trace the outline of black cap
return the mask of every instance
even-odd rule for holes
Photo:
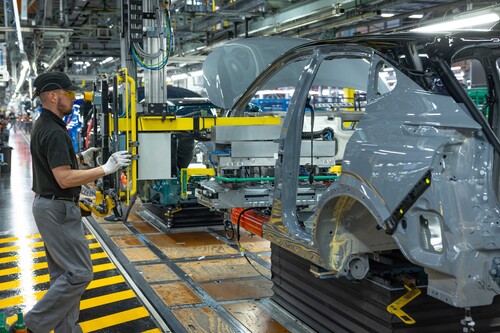
[[[62,89],[68,91],[75,91],[79,90],[79,87],[73,84],[67,74],[63,72],[48,72],[40,74],[35,80],[34,85],[35,92],[34,90],[33,98],[40,95],[40,93],[53,90]]]

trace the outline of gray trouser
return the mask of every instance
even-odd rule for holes
[[[85,236],[79,207],[74,202],[41,198],[37,194],[33,203],[33,213],[36,224],[44,242],[50,278],[50,287],[43,297],[25,316],[25,321],[29,329],[35,333],[49,333],[52,329],[56,333],[81,333],[82,331],[78,323],[80,302],[81,296],[93,278],[92,263],[90,257],[89,244]]]

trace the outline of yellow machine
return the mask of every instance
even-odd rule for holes
[[[81,201],[81,208],[98,216],[106,216],[112,212],[122,220],[126,220],[129,211],[138,195],[144,200],[149,200],[148,192],[160,193],[161,199],[159,203],[164,206],[168,206],[168,212],[180,212],[187,203],[197,204],[192,189],[194,182],[214,175],[214,169],[198,165],[193,168],[178,168],[175,162],[176,156],[175,151],[179,135],[196,140],[209,140],[213,126],[280,125],[281,118],[276,116],[219,118],[215,117],[180,117],[168,110],[168,104],[164,104],[160,109],[156,107],[154,112],[148,112],[150,105],[138,104],[136,94],[135,82],[128,74],[126,69],[122,69],[113,76],[100,76],[94,84],[95,90],[85,95],[85,99],[92,102],[95,136],[94,145],[102,148],[102,160],[105,161],[114,151],[127,150],[132,154],[132,162],[130,166],[115,175],[107,176],[97,185],[95,200]]]

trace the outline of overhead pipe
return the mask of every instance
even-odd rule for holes
[[[17,0],[13,0],[12,2],[14,9],[14,15],[16,30],[18,42],[18,45],[21,55],[25,54],[23,41],[21,29],[19,13],[17,2]],[[7,22],[7,15],[5,18]]]
[[[27,55],[24,50],[24,46],[22,36],[18,6],[16,1],[12,1],[14,9],[14,13],[15,23],[19,49],[21,57],[21,66],[22,66],[19,78],[17,75],[17,71],[16,70],[17,83],[15,89],[15,94],[19,93],[20,90],[26,78],[29,78],[30,70],[30,66]],[[7,20],[7,17],[4,18]]]
[[[59,21],[61,26],[64,26],[64,4],[63,0],[59,0]]]

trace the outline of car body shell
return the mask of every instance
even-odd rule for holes
[[[290,76],[282,75],[279,80],[289,80],[295,87],[282,127],[275,169],[274,195],[271,218],[263,227],[263,236],[272,242],[338,275],[356,279],[369,276],[371,262],[383,262],[386,254],[399,251],[414,265],[424,268],[428,279],[428,294],[457,307],[488,305],[500,291],[500,253],[499,166],[500,82],[499,75],[500,43],[498,32],[467,32],[440,36],[409,34],[361,36],[343,39],[313,42],[297,41],[297,46],[274,59],[267,67],[259,62],[258,49],[241,48],[249,62],[259,64],[258,69],[246,69],[247,73],[255,73],[255,78],[250,84],[240,88],[233,86],[219,98],[209,96],[212,102],[235,103],[230,108],[233,115],[244,114],[245,107],[256,93],[278,77],[280,70],[288,66],[292,69]],[[346,141],[344,154],[336,160],[342,167],[341,177],[329,186],[314,209],[310,228],[305,227],[300,223],[297,205],[297,191],[290,190],[299,186],[299,151],[307,104],[312,86],[326,82],[336,77],[329,85],[347,86],[366,92],[366,102],[361,119]],[[450,68],[452,62],[474,59],[480,61],[486,73],[491,104],[489,119],[485,118],[467,95]],[[380,72],[390,67],[397,79],[397,84],[391,88],[381,81]],[[207,85],[225,81],[221,76]],[[223,59],[226,65],[232,59]]]

